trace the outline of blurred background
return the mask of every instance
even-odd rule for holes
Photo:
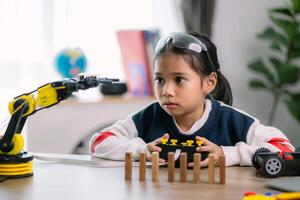
[[[86,0],[0,0],[0,120],[4,121],[9,115],[7,110],[8,102],[14,97],[33,90],[44,84],[70,76],[75,75],[79,72],[96,73],[103,77],[117,78],[126,83],[130,82],[123,50],[130,47],[122,46],[122,32],[131,31],[156,33],[151,46],[159,36],[163,36],[171,32],[191,30],[197,30],[209,35],[218,48],[218,53],[221,69],[231,84],[234,99],[233,106],[245,111],[259,119],[264,124],[270,124],[270,115],[274,98],[272,93],[256,89],[261,87],[255,85],[253,90],[249,85],[249,81],[260,76],[249,65],[259,58],[265,58],[270,55],[269,43],[257,38],[257,34],[263,32],[271,23],[269,16],[269,9],[285,6],[284,2],[279,0],[246,0],[242,2],[238,0],[211,0],[207,1],[179,0],[112,0],[108,1]],[[125,99],[101,101],[103,94],[96,88],[76,94],[79,102],[59,105],[31,116],[24,130],[27,140],[27,148],[31,151],[66,153],[71,153],[94,131],[142,107],[151,101],[150,94],[133,95],[132,100]],[[300,123],[295,117],[296,113],[292,113],[284,103],[279,101],[271,123],[285,133],[295,146],[300,146]],[[299,82],[293,81],[293,88],[299,91]],[[150,55],[147,60],[151,69],[151,60]],[[47,141],[47,145],[41,145],[41,141]],[[69,60],[64,64],[65,55]],[[76,138],[70,139],[78,131]],[[299,62],[295,61],[294,65],[299,66]],[[295,103],[294,109],[300,109]],[[64,72],[71,66],[70,71]],[[75,67],[71,64],[77,63]],[[0,131],[5,132],[5,128]]]

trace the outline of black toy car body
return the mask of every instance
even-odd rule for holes
[[[259,149],[253,154],[252,159],[252,163],[253,165],[262,176],[267,177],[273,178],[281,176],[295,176],[300,175],[300,152],[276,152],[274,153],[269,150],[265,148],[260,148],[262,149]]]

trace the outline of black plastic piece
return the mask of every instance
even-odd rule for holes
[[[257,160],[260,158],[255,155],[260,154],[261,154],[262,157],[262,153],[265,153],[272,152],[268,149],[263,147],[258,149],[254,152],[254,153],[251,158],[251,160],[253,167],[257,168],[255,169],[260,169],[259,161]],[[267,154],[266,156],[268,156]]]
[[[191,146],[177,145],[163,144],[159,144],[155,146],[157,146],[161,148],[161,152],[159,152],[159,156],[166,161],[168,160],[168,153],[170,152],[174,152],[175,154],[176,149],[180,149],[182,153],[183,152],[186,152],[187,154],[187,162],[189,163],[193,162],[193,157],[194,153],[201,153],[201,161],[205,160],[208,156],[208,152],[197,152],[196,149],[199,146]],[[179,167],[179,163],[180,159],[177,159],[174,166]]]
[[[100,84],[99,87],[99,91],[104,95],[121,95],[127,92],[127,88],[126,83],[113,83],[111,84]]]
[[[0,154],[1,155],[0,158],[0,163],[3,164],[16,164],[28,162],[33,160],[33,156],[29,154],[26,152],[22,152],[16,155]]]

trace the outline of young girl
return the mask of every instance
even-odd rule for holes
[[[218,164],[221,154],[226,155],[226,166],[236,165],[251,166],[251,156],[259,147],[265,147],[273,151],[293,151],[294,147],[289,142],[285,135],[275,128],[262,125],[257,119],[244,112],[231,107],[232,103],[232,97],[230,85],[221,72],[217,56],[216,46],[206,37],[195,33],[188,34],[184,33],[173,33],[165,37],[161,38],[156,47],[154,58],[154,67],[155,91],[157,101],[136,113],[95,134],[90,141],[90,149],[93,156],[124,161],[125,152],[130,151],[137,160],[141,151],[153,152],[162,150],[157,146],[162,138],[178,139],[178,141],[195,140],[203,140],[203,145],[196,150],[200,152],[206,151],[214,156],[215,164]],[[201,166],[208,166],[208,159],[201,161]]]

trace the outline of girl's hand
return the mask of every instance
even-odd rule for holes
[[[196,139],[196,140],[200,140],[203,141],[203,146],[199,147],[196,148],[196,151],[201,153],[205,151],[208,152],[208,155],[213,155],[214,157],[214,164],[218,166],[219,164],[221,155],[223,155],[223,152],[221,147],[206,139],[207,138],[197,136]],[[208,158],[206,158],[206,159],[200,162],[200,166],[203,167],[209,166],[208,165]],[[188,163],[189,167],[193,167],[193,163]]]
[[[161,139],[167,139],[168,141],[169,137],[169,133],[168,135],[167,133],[162,136],[163,137],[158,138],[155,140],[147,144],[147,160],[152,160],[152,155],[151,157],[152,152],[160,152],[161,150],[161,148],[155,145],[160,144],[161,144]],[[165,160],[160,158],[159,161],[159,162],[164,163],[165,161]]]

